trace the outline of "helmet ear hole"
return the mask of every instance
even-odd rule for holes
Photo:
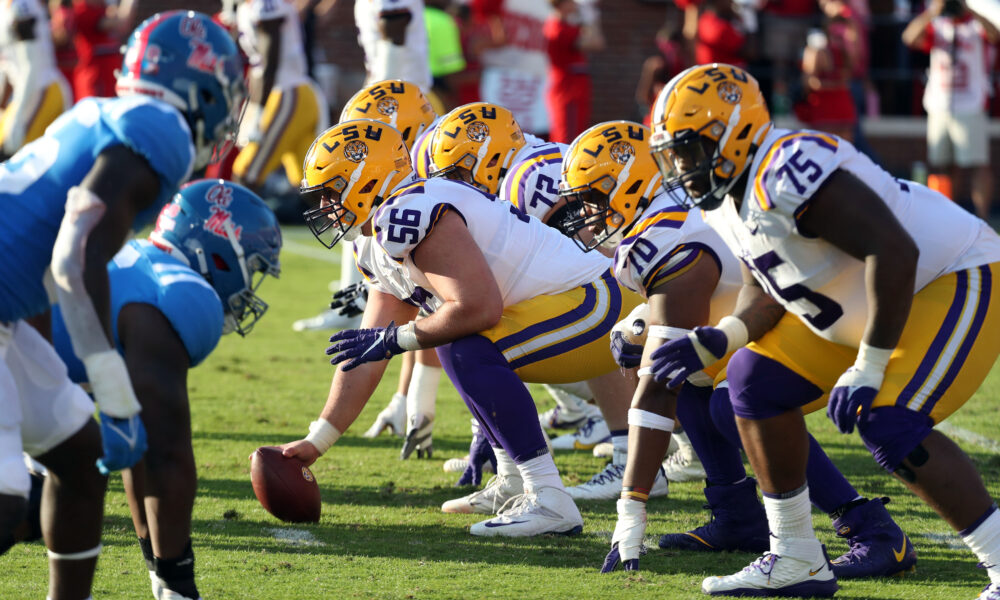
[[[371,179],[358,193],[362,194],[370,193],[374,188],[377,183],[377,179]]]
[[[737,136],[736,140],[742,140],[748,137],[752,126],[748,123],[740,132]]]
[[[216,253],[212,253],[212,257],[214,265],[217,270],[225,272],[229,272],[230,270],[229,266],[223,257]]]
[[[491,168],[495,166],[499,163],[500,156],[498,152],[496,155],[495,153],[486,166],[486,168]]]
[[[644,180],[638,179],[626,190],[626,194],[630,195],[638,192]]]

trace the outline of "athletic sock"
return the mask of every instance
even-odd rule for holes
[[[424,365],[418,362],[414,365],[409,386],[405,398],[407,418],[407,428],[414,427],[416,423],[415,419],[419,416],[423,416],[432,421],[435,417],[436,407],[436,397],[439,381],[443,370],[438,367]]]
[[[517,465],[502,448],[495,446],[493,448],[497,463],[497,475],[508,477],[511,476],[522,477]]]
[[[526,461],[519,464],[518,467],[524,482],[524,486],[525,490],[537,490],[543,487],[555,487],[561,489],[564,487],[551,454],[547,453],[543,455]]]
[[[771,535],[780,539],[815,539],[811,518],[811,508],[808,485],[804,485],[796,490],[781,494],[775,494],[763,493],[763,501],[769,524]]]
[[[1000,513],[996,505],[992,505],[972,526],[959,532],[963,540],[972,550],[986,569],[992,583],[1000,585]]]
[[[611,431],[611,442],[613,446],[613,458],[612,462],[615,464],[624,465],[626,464],[628,448],[628,429]]]
[[[194,579],[194,573],[195,559],[190,539],[180,556],[170,559],[154,558],[156,576],[162,580],[167,588],[188,598],[196,599],[200,597]]]

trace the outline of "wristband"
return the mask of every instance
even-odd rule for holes
[[[419,350],[421,347],[417,339],[415,331],[415,321],[411,321],[397,328],[397,333],[396,342],[401,348],[407,351]]]
[[[321,456],[341,437],[341,432],[338,430],[323,417],[309,424],[309,433],[304,439],[314,445],[318,451]]]
[[[653,374],[653,368],[650,366],[649,366],[638,369],[636,376],[640,378],[644,376],[651,375]]]
[[[82,560],[97,557],[100,553],[102,549],[102,544],[99,543],[97,546],[91,549],[79,552],[71,553],[59,553],[47,548],[47,554],[49,558],[57,560]]]
[[[866,342],[861,342],[856,360],[854,366],[857,370],[869,373],[881,375],[884,374],[894,349],[886,349],[869,346]]]
[[[674,427],[674,420],[645,410],[634,408],[630,408],[628,412],[628,425],[640,427],[663,431],[669,433],[673,431]]]
[[[673,340],[683,337],[692,331],[689,329],[666,326],[653,325],[649,327],[649,337],[667,340]]]
[[[722,318],[715,327],[720,330],[726,335],[727,341],[726,355],[746,345],[749,340],[749,334],[745,323],[737,317],[729,315]]]
[[[121,356],[114,350],[107,350],[90,354],[82,359],[94,397],[98,404],[101,412],[115,418],[128,418],[135,415],[141,411],[141,407],[134,393],[125,363]]]

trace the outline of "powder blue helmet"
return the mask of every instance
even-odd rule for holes
[[[279,254],[282,243],[281,232],[276,218],[271,210],[255,193],[240,185],[220,179],[201,179],[185,185],[161,211],[154,230],[148,237],[155,245],[181,260],[200,273],[213,287],[222,301],[225,314],[225,332],[235,331],[246,336],[269,306],[255,294],[266,274],[277,278],[280,272]]]
[[[195,169],[201,169],[219,155],[215,150],[235,136],[246,92],[243,76],[243,60],[234,42],[226,31],[205,14],[193,11],[170,11],[153,15],[135,29],[124,48],[123,66],[117,75],[116,91],[119,96],[138,94],[150,95],[171,104],[183,114],[191,129],[196,152]]]

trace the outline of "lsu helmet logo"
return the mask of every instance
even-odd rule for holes
[[[366,159],[369,151],[367,145],[363,142],[359,140],[354,140],[345,145],[344,150],[344,156],[349,160],[356,163],[359,163]]]
[[[635,156],[635,149],[633,145],[626,141],[618,141],[611,145],[609,152],[613,160],[622,165],[624,165]]]
[[[467,135],[469,139],[476,143],[484,142],[489,134],[489,127],[482,121],[475,121],[467,126]]]
[[[376,107],[376,108],[379,113],[386,116],[390,116],[398,111],[399,105],[397,99],[390,97],[384,97],[378,101]]]
[[[722,81],[717,88],[717,92],[720,98],[725,102],[732,105],[738,104],[742,98],[742,92],[739,86],[735,83],[731,81]]]

